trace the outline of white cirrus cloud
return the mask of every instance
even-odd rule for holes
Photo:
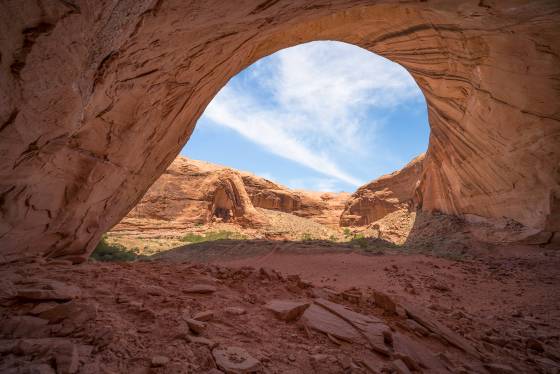
[[[376,128],[380,126],[380,121],[370,115],[372,110],[379,109],[392,110],[404,103],[423,99],[422,95],[413,79],[404,68],[370,52],[355,46],[339,42],[311,42],[282,50],[256,63],[249,72],[242,73],[223,88],[207,107],[203,115],[213,123],[230,128],[274,154],[298,163],[329,177],[357,186],[364,182],[345,171],[343,165],[355,155],[370,151],[365,145],[375,143]]]

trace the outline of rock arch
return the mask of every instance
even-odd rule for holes
[[[214,218],[218,218],[226,222],[235,220],[241,224],[246,224],[258,226],[263,223],[264,217],[256,211],[246,190],[241,175],[231,170],[225,169],[218,173],[217,179],[213,184],[212,189],[208,191],[210,204],[209,203],[207,221],[211,221]]]
[[[557,84],[560,74],[560,4],[556,1],[513,0],[508,2],[455,0],[409,1],[310,0],[302,2],[267,0],[188,2],[182,0],[54,1],[25,0],[0,3],[1,56],[0,95],[0,246],[2,255],[42,254],[47,256],[88,255],[101,235],[130,210],[174,158],[189,137],[202,110],[229,78],[257,59],[286,47],[313,40],[337,40],[355,44],[402,64],[413,75],[427,98],[431,134],[421,186],[422,208],[450,213],[512,218],[525,225],[543,230],[559,231],[560,171],[560,91]]]

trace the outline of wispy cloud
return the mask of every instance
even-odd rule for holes
[[[354,155],[373,150],[366,148],[376,141],[376,130],[381,124],[370,112],[376,109],[392,110],[404,102],[419,99],[417,86],[408,73],[401,67],[385,59],[360,48],[339,42],[312,42],[283,50],[257,63],[249,73],[243,73],[223,88],[206,109],[204,116],[216,124],[230,128],[274,154],[298,163],[329,177],[357,186],[364,182],[344,169],[344,165]]]
[[[359,180],[341,170],[335,162],[331,160],[329,155],[319,150],[315,151],[311,149],[303,142],[290,134],[285,127],[286,116],[275,117],[272,113],[262,110],[244,96],[239,94],[227,86],[220,93],[219,100],[214,100],[207,108],[205,112],[211,120],[218,124],[231,128],[250,140],[264,147],[270,152],[308,167],[319,172],[336,178],[356,186],[362,184]]]
[[[337,179],[331,178],[295,178],[287,181],[288,187],[298,190],[303,190],[325,192],[330,192],[337,191],[338,182]]]

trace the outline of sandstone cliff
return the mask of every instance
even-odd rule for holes
[[[244,226],[257,227],[265,223],[267,218],[255,208],[280,211],[311,219],[322,224],[338,227],[338,220],[342,211],[344,202],[349,197],[348,193],[317,193],[302,191],[294,191],[275,183],[248,173],[202,161],[193,160],[178,156],[163,175],[155,182],[142,199],[126,217],[131,218],[169,221],[176,224],[207,223],[212,221],[229,222]]]
[[[412,211],[415,207],[414,200],[415,192],[423,172],[423,162],[425,158],[424,153],[414,159],[404,167],[402,169],[381,177],[360,187],[349,199],[346,203],[344,210],[340,218],[340,226],[366,226],[384,217],[390,213],[403,209]]]

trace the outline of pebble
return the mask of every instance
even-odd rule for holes
[[[240,307],[228,307],[224,309],[225,313],[233,315],[241,315],[246,314],[246,310]]]
[[[161,367],[165,366],[169,363],[170,359],[167,357],[157,355],[159,356],[156,356],[152,357],[151,362],[151,366],[154,367]]]

